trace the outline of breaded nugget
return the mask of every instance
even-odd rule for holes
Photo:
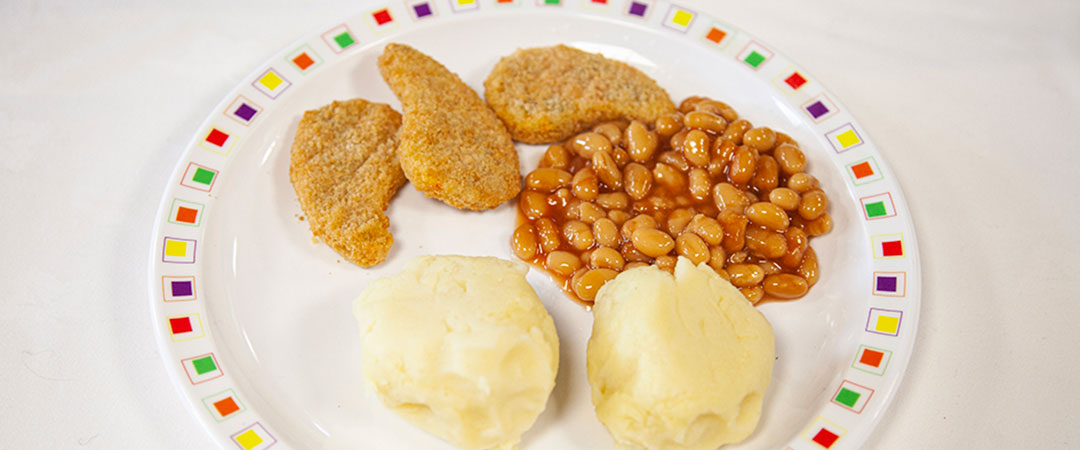
[[[378,66],[384,79],[402,103],[403,123],[398,133],[399,142],[397,153],[406,176],[418,190],[429,196],[460,209],[480,210],[491,209],[516,196],[521,187],[517,153],[512,140],[504,125],[480,97],[455,74],[430,57],[406,45],[389,43],[378,59]]]
[[[389,221],[384,212],[393,196],[406,180],[395,153],[396,135],[401,123],[401,116],[388,105],[355,99],[336,102],[318,109],[306,111],[298,126],[291,152],[290,165],[290,178],[312,233],[346,259],[358,265],[368,267],[378,264],[384,260],[393,242],[393,237],[388,229]]]
[[[531,144],[546,143],[563,140],[600,121],[629,118],[651,122],[662,115],[675,111],[675,106],[664,89],[642,72],[627,64],[563,45],[558,46],[521,49],[502,59],[495,65],[484,84],[486,101],[504,122],[515,140]]]

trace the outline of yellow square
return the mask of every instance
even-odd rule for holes
[[[268,72],[259,80],[260,84],[271,90],[273,90],[281,84],[283,80],[274,72]]]
[[[897,332],[899,322],[898,318],[889,316],[879,316],[876,323],[875,328],[879,332],[891,334],[896,334]]]
[[[850,129],[836,136],[837,141],[839,142],[841,146],[845,148],[845,149],[858,144],[862,142],[852,129]]]
[[[233,438],[236,442],[242,446],[245,450],[249,450],[254,448],[263,442],[263,439],[253,430],[249,430]]]
[[[186,256],[187,250],[187,243],[183,241],[167,240],[165,244],[165,252],[166,256],[175,257],[182,257]]]
[[[474,4],[473,3],[476,1],[474,0],[457,0],[457,3],[462,6]]]
[[[687,26],[693,17],[692,14],[683,10],[677,10],[672,20],[676,24],[683,26]]]

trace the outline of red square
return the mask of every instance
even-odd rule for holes
[[[827,449],[831,447],[839,438],[839,436],[835,434],[824,428],[823,428],[811,439],[816,443],[822,446]]]
[[[864,162],[851,166],[851,169],[856,178],[859,179],[874,175],[873,169],[868,162]]]
[[[383,9],[374,13],[373,12],[373,17],[378,25],[383,25],[392,21],[393,21],[388,9]]]
[[[193,331],[190,318],[188,317],[183,317],[179,318],[175,318],[169,319],[169,322],[172,334],[175,334],[191,332]]]
[[[206,138],[206,141],[210,143],[219,147],[223,147],[229,137],[229,135],[215,128],[214,127]]]
[[[795,72],[785,79],[785,82],[793,89],[797,89],[806,83],[806,79],[797,72]]]
[[[901,256],[903,253],[902,242],[898,240],[894,241],[887,241],[882,243],[882,248],[883,256]]]
[[[213,403],[213,405],[218,412],[221,417],[225,417],[237,411],[239,411],[239,407],[231,396]]]
[[[882,361],[884,354],[881,352],[867,349],[863,351],[858,363],[874,367],[879,367]]]
[[[300,70],[305,70],[309,67],[314,64],[313,59],[306,53],[302,53],[291,60]]]
[[[592,3],[603,4],[607,4],[607,0],[591,0]]]
[[[726,36],[726,32],[723,31],[717,28],[713,27],[706,36],[706,39],[715,43],[719,44]]]
[[[497,3],[512,3],[515,1],[513,0],[497,0]]]
[[[198,212],[197,210],[181,206],[178,207],[175,219],[178,222],[193,224],[196,222]]]

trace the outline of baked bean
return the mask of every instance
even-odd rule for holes
[[[624,176],[624,188],[628,195],[635,200],[639,200],[645,197],[651,189],[653,178],[652,173],[646,166],[636,163],[631,163],[626,166]]]
[[[691,129],[686,135],[684,140],[682,149],[683,155],[690,164],[700,167],[704,167],[708,165],[710,158],[711,143],[710,138],[705,132],[695,129]]]
[[[582,264],[587,265],[590,263],[591,259],[591,254],[595,251],[592,249],[588,250],[586,250],[580,253],[578,256]]]
[[[807,222],[805,228],[806,233],[810,236],[817,236],[825,234],[832,230],[833,224],[830,216],[828,213],[824,213],[815,220]]]
[[[723,176],[724,172],[727,167],[727,160],[716,156],[713,156],[710,161],[709,165],[707,167],[707,171],[711,178],[720,178]]]
[[[533,227],[528,224],[523,224],[513,231],[511,239],[511,247],[518,258],[526,261],[530,261],[535,257],[537,250],[537,239]]]
[[[812,190],[802,195],[798,210],[798,214],[804,219],[811,221],[816,219],[824,214],[828,206],[828,199],[822,190]]]
[[[653,257],[657,257],[665,255],[671,252],[675,248],[675,243],[671,236],[660,230],[653,228],[639,228],[632,233],[631,240],[636,248],[645,255]]]
[[[602,208],[591,202],[583,201],[578,206],[578,219],[587,224],[593,224],[597,219],[606,218],[607,214]]]
[[[789,211],[794,210],[799,206],[801,199],[799,194],[793,190],[788,188],[775,188],[769,192],[768,197],[769,201],[783,209]]]
[[[666,140],[683,128],[683,118],[681,113],[673,113],[667,114],[656,119],[655,126],[655,130],[659,137]]]
[[[749,204],[745,196],[741,190],[729,183],[719,183],[713,186],[713,199],[716,206],[719,210],[732,210],[741,214]]]
[[[800,194],[803,194],[817,188],[818,186],[818,180],[814,177],[803,172],[794,174],[789,177],[787,187]]]
[[[626,241],[620,247],[620,252],[626,261],[631,262],[643,262],[648,263],[652,261],[652,258],[642,253],[634,246],[632,242]]]
[[[607,212],[608,218],[612,221],[617,225],[620,226],[628,220],[634,217],[628,212],[620,210],[612,210]]]
[[[772,150],[776,143],[776,135],[774,131],[767,127],[758,127],[747,130],[743,136],[743,144],[747,145],[756,149],[759,151],[764,152]]]
[[[818,281],[818,261],[815,253],[812,247],[808,247],[803,259],[797,270],[798,274],[807,281],[809,286],[813,286]]]
[[[622,134],[622,130],[616,123],[610,122],[605,122],[595,126],[592,131],[602,135],[606,138],[613,147],[618,146],[620,143]]]
[[[642,267],[648,267],[649,265],[648,263],[637,261],[633,262],[630,262],[625,264],[623,270],[624,272],[635,268]]]
[[[746,288],[741,288],[740,291],[753,305],[757,305],[763,298],[764,294],[764,289],[760,286],[756,286],[752,287]]]
[[[677,263],[677,258],[673,256],[662,256],[655,259],[655,265],[660,269],[673,274],[675,267]]]
[[[713,100],[700,101],[695,106],[695,111],[709,112],[721,116],[725,121],[729,123],[738,119],[738,115],[736,111],[724,102]]]
[[[672,166],[662,163],[657,163],[653,170],[653,176],[657,184],[665,187],[673,192],[680,192],[686,189],[687,185],[687,181],[684,174]]]
[[[676,251],[679,255],[684,256],[691,260],[696,265],[708,261],[711,255],[708,246],[702,238],[693,233],[685,232],[678,236],[676,240]]]
[[[600,245],[608,247],[617,247],[620,243],[620,239],[618,227],[615,222],[607,218],[601,218],[592,223],[592,231],[596,242]]]
[[[706,169],[700,168],[694,168],[689,172],[688,183],[688,188],[692,197],[698,201],[702,201],[709,198],[712,187],[712,181]]]
[[[787,229],[790,223],[787,213],[777,205],[766,202],[760,202],[750,205],[746,210],[746,215],[749,220],[756,224],[773,230],[782,231]]]
[[[555,206],[565,208],[570,205],[571,202],[575,200],[569,188],[560,188],[553,194],[548,197],[547,201],[550,206]]]
[[[586,272],[577,278],[573,283],[573,291],[581,300],[590,301],[594,300],[597,293],[600,288],[609,281],[615,278],[618,274],[614,270],[600,268],[602,269],[593,269]]]
[[[777,187],[779,183],[779,169],[776,161],[771,155],[763,155],[759,158],[756,171],[749,184],[760,192],[766,193]]]
[[[565,251],[555,251],[548,253],[545,262],[545,267],[555,273],[564,276],[569,276],[582,267],[582,263],[576,254]]]
[[[555,168],[564,170],[568,168],[571,160],[569,152],[561,145],[556,144],[549,147],[545,152],[539,164],[539,167]]]
[[[758,155],[755,149],[745,146],[740,146],[735,152],[729,165],[728,178],[733,184],[743,185],[750,181],[757,167]]]
[[[748,222],[746,216],[731,210],[722,210],[717,219],[722,229],[722,245],[725,251],[729,252],[736,252],[741,250],[745,244],[745,232]]]
[[[544,253],[549,253],[559,249],[561,242],[560,233],[553,220],[549,218],[542,218],[535,222],[537,234],[538,235],[541,248]]]
[[[518,204],[520,210],[528,219],[535,220],[547,216],[550,210],[547,200],[547,196],[538,192],[526,190],[522,192],[519,197]]]
[[[801,262],[808,247],[808,237],[805,231],[797,227],[791,227],[784,233],[787,250],[780,260],[782,266],[789,269],[797,269]]]
[[[773,274],[782,272],[783,268],[779,264],[772,260],[766,260],[766,261],[759,263],[766,275],[766,277]]]
[[[603,135],[595,132],[586,132],[575,136],[570,143],[570,147],[581,156],[585,158],[591,158],[595,152],[600,152],[610,153],[613,144]]]
[[[626,128],[625,133],[626,147],[630,157],[635,161],[640,162],[645,162],[651,160],[660,140],[656,133],[650,130],[642,123],[635,120]]]
[[[552,192],[562,187],[569,186],[573,176],[568,172],[564,170],[552,168],[537,168],[525,177],[526,188],[541,192]]]
[[[623,239],[630,240],[634,232],[641,228],[657,228],[658,223],[652,216],[641,214],[625,222],[621,227],[621,232]]]
[[[690,165],[684,156],[681,151],[669,151],[660,153],[657,157],[657,162],[666,164],[682,172],[686,172],[690,169]]]
[[[773,297],[784,299],[791,299],[800,297],[806,294],[810,286],[805,279],[797,275],[785,273],[777,273],[766,276],[763,281],[763,286],[765,293]]]
[[[758,264],[747,264],[730,264],[726,269],[730,276],[730,282],[737,287],[743,288],[756,286],[762,282],[765,276],[764,271]]]
[[[745,133],[753,127],[750,122],[742,119],[738,119],[730,123],[723,133],[722,138],[731,142],[736,145],[742,145]]]
[[[710,257],[708,262],[709,266],[718,272],[724,269],[726,257],[726,253],[722,247],[714,245],[715,246],[710,246]],[[724,279],[727,279],[726,275]]]
[[[609,189],[613,190],[622,188],[622,173],[609,152],[595,152],[592,157],[592,166],[599,180]]]
[[[587,249],[593,245],[595,241],[590,226],[583,222],[576,220],[570,220],[563,225],[563,236],[571,246],[578,250],[583,250]]]
[[[692,232],[700,237],[710,245],[717,245],[721,243],[724,238],[724,231],[722,226],[717,220],[702,214],[697,214],[686,227],[684,231]]]
[[[684,150],[686,137],[690,130],[685,128],[684,128],[679,131],[670,137],[669,142],[669,146],[671,149],[671,151],[677,153],[681,155]]]
[[[695,214],[692,210],[684,208],[674,210],[667,218],[666,223],[666,229],[672,236],[676,236],[683,232],[683,231],[689,223],[695,216]]]
[[[612,152],[612,158],[618,167],[621,168],[628,164],[631,160],[627,152],[621,148],[615,147]]]
[[[576,220],[580,219],[580,214],[579,207],[582,202],[580,199],[572,198],[568,201],[564,202],[564,206],[562,208],[563,215],[563,219],[571,220]],[[549,196],[549,204],[552,200]]]
[[[691,96],[686,98],[680,103],[679,107],[679,111],[685,114],[694,111],[695,106],[702,101],[709,100],[705,97],[699,96]]]
[[[595,200],[599,192],[599,180],[595,172],[592,168],[583,168],[575,173],[571,181],[573,195],[581,200],[590,201]]]
[[[596,203],[602,207],[609,210],[624,210],[628,208],[630,204],[630,200],[628,195],[622,192],[612,192],[600,194],[596,197]]]
[[[780,258],[788,251],[787,240],[782,234],[755,227],[746,230],[745,235],[745,240],[746,248],[755,253],[766,258]]]
[[[743,264],[747,262],[749,256],[747,252],[742,250],[729,254],[727,260],[728,264]]]
[[[718,134],[723,132],[727,125],[726,121],[718,115],[708,112],[700,111],[688,112],[684,117],[684,126],[690,128],[703,129]]]
[[[798,147],[798,143],[792,138],[788,135],[782,132],[776,131],[776,145],[778,146],[784,144],[789,144]]]
[[[779,146],[774,150],[774,154],[781,170],[784,174],[790,176],[799,173],[804,172],[806,167],[806,159],[804,153],[798,148],[789,144],[784,144]]]
[[[597,268],[605,268],[619,271],[624,268],[625,260],[618,250],[608,247],[599,247],[592,252],[590,256],[590,266]]]

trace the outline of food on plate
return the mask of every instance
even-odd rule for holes
[[[401,123],[401,116],[387,105],[369,102],[361,99],[334,102],[321,108],[305,112],[298,126],[291,150],[289,176],[312,233],[348,261],[366,267],[378,264],[384,260],[393,242],[393,237],[389,230],[389,221],[384,212],[393,196],[406,180],[395,153],[397,131]]]
[[[415,187],[426,195],[460,209],[479,210],[491,209],[516,196],[520,190],[520,176],[517,153],[511,138],[503,123],[469,86],[437,61],[407,45],[390,43],[378,59],[378,67],[384,79],[402,103],[403,123],[398,134],[399,141],[397,153],[406,176]]]
[[[548,47],[520,49],[500,60],[495,66],[484,84],[487,102],[507,125],[515,140],[532,144],[548,143],[564,139],[598,122],[624,118],[642,120],[650,123],[661,116],[675,111],[675,107],[665,90],[645,74],[625,63],[563,45]]]
[[[832,230],[832,220],[827,211],[829,200],[815,177],[806,173],[807,160],[798,143],[786,134],[764,127],[755,127],[726,104],[700,96],[683,100],[679,111],[661,116],[653,123],[618,121],[605,122],[547,149],[537,168],[525,176],[525,188],[518,199],[519,217],[510,245],[516,256],[548,271],[571,296],[589,304],[601,286],[622,271],[649,263],[671,272],[679,255],[697,264],[706,263],[735,286],[755,305],[764,298],[783,300],[803,297],[818,279],[818,262],[809,240]]]
[[[715,449],[720,445],[742,441],[753,432],[761,415],[763,397],[770,382],[774,358],[774,336],[770,324],[736,288],[703,263],[696,265],[687,257],[679,257],[673,275],[654,267],[641,267],[623,272],[601,288],[593,308],[594,322],[587,349],[587,372],[597,416],[614,438],[620,449]]]
[[[544,409],[554,385],[559,360],[558,339],[552,318],[526,280],[527,264],[490,257],[421,256],[408,263],[397,275],[375,281],[355,301],[354,312],[363,334],[363,375],[384,405],[415,425],[463,449],[506,448],[515,445]]]

